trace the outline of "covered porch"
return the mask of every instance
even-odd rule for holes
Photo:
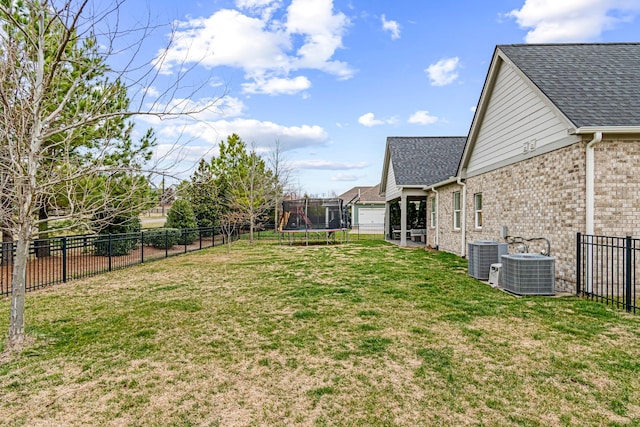
[[[424,190],[415,188],[401,188],[400,196],[386,201],[385,230],[385,239],[403,246],[411,246],[415,245],[422,246],[426,245],[427,194]]]

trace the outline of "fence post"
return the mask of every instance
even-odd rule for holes
[[[144,263],[144,231],[141,231],[140,234],[140,238],[141,256],[141,263]]]
[[[632,279],[632,241],[631,236],[626,236],[625,241],[625,287],[626,297],[625,304],[627,312],[631,312],[632,306],[631,277]]]
[[[62,240],[62,280],[63,282],[67,282],[67,237],[63,235]]]
[[[187,253],[187,229],[182,229],[182,236],[184,244],[184,253]]]
[[[112,271],[112,235],[110,232],[108,235],[108,271]]]
[[[577,234],[576,259],[577,257],[576,264],[576,294],[579,295],[581,290],[582,266],[582,254],[581,239],[582,235],[579,231]]]
[[[169,257],[168,256],[168,229],[165,229],[165,258]]]

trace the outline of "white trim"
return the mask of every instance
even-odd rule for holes
[[[482,228],[482,221],[483,223],[482,214],[483,210],[482,209],[482,192],[479,192],[474,194],[474,219],[475,229],[481,230]],[[480,209],[478,209],[478,195],[480,198]],[[480,221],[477,220],[480,218]]]
[[[461,192],[459,189],[458,191],[454,191],[452,196],[453,200],[452,199],[453,205],[453,230],[461,230],[462,226],[462,203]],[[457,193],[458,206],[456,210],[456,195]],[[456,225],[456,221],[457,217],[459,220],[459,225]]]
[[[437,194],[430,198],[431,203],[429,207],[430,217],[430,228],[436,229],[437,214]],[[437,193],[435,189],[433,191]]]
[[[606,134],[631,134],[640,133],[640,126],[584,126],[576,129],[573,133],[577,135],[592,134],[599,132]]]

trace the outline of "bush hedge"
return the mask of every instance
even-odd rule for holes
[[[129,254],[133,250],[137,248],[139,236],[138,232],[140,231],[141,227],[140,221],[138,217],[115,216],[111,225],[101,230],[100,237],[94,243],[94,254],[98,256],[120,256]],[[109,237],[109,234],[118,235]],[[123,236],[122,233],[128,233]]]
[[[175,245],[180,243],[182,239],[182,230],[173,228],[159,228],[143,232],[143,242],[145,245],[160,249],[169,249]]]

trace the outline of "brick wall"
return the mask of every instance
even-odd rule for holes
[[[614,139],[616,140],[606,140],[595,146],[595,234],[621,237],[629,235],[640,239],[640,140]]]
[[[467,242],[482,240],[504,241],[500,236],[501,226],[507,226],[509,236],[519,236],[525,238],[545,237],[551,242],[551,254],[556,258],[556,287],[560,290],[575,290],[575,236],[577,231],[584,231],[585,223],[585,199],[584,195],[585,181],[585,143],[578,144],[535,157],[468,179],[466,204]],[[481,229],[475,227],[474,194],[483,193],[483,224]],[[529,252],[539,252],[547,246],[543,241],[530,243]],[[516,252],[518,247],[511,247],[510,252]]]
[[[550,240],[552,254],[556,259],[556,286],[558,290],[575,291],[576,232],[584,233],[586,225],[585,212],[585,154],[586,144],[590,138],[586,138],[583,142],[513,164],[466,180],[466,241],[487,240],[505,241],[500,236],[501,226],[507,226],[509,236],[519,236],[525,238],[544,237]],[[599,235],[640,237],[640,140],[607,138],[595,147],[595,233]],[[453,230],[453,192],[462,190],[458,184],[452,184],[438,189],[440,202],[438,207],[440,224],[433,230],[429,217],[427,244],[435,248],[435,230],[439,232],[439,249],[461,255],[460,230]],[[474,196],[477,192],[483,195],[483,228],[475,228]],[[544,242],[531,242],[528,251],[538,253],[547,246]],[[429,192],[428,208],[435,193]],[[509,252],[514,252],[519,249],[514,245]]]
[[[451,184],[438,189],[439,204],[436,207],[439,217],[439,224],[437,224],[435,229],[431,227],[430,214],[430,209],[431,198],[436,197],[434,192],[429,192],[429,198],[427,202],[427,210],[429,219],[427,230],[427,245],[431,247],[436,247],[435,233],[439,233],[438,249],[442,250],[460,255],[461,243],[461,230],[454,230],[453,223],[453,193],[456,191],[461,191],[461,187],[457,184]]]

